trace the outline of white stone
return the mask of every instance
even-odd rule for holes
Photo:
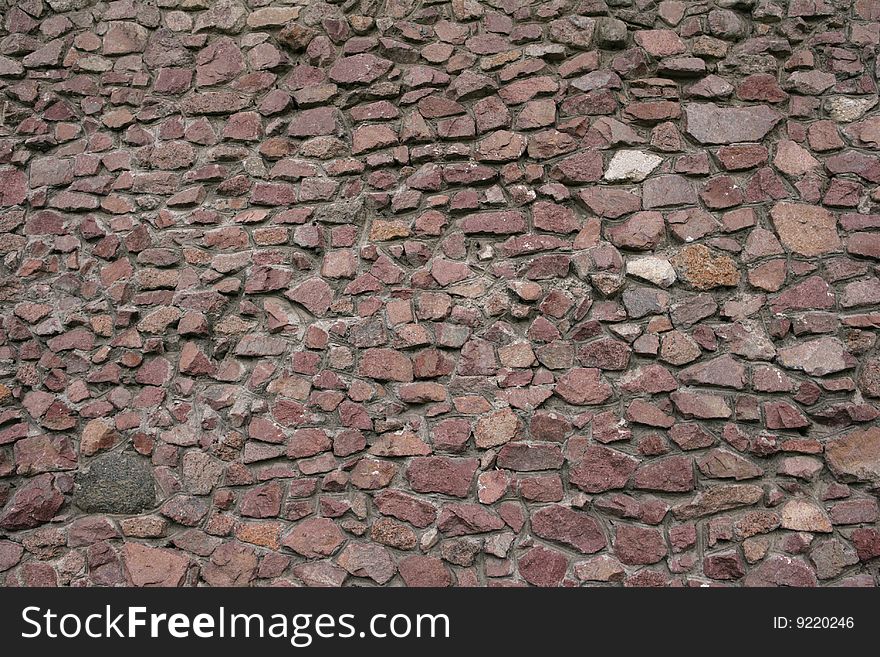
[[[865,99],[858,99],[846,97],[835,97],[826,101],[826,109],[833,120],[840,122],[851,122],[861,118],[870,109],[877,103],[877,98],[873,97]]]
[[[674,269],[667,259],[653,256],[648,256],[627,261],[626,268],[627,274],[650,282],[661,287],[668,287],[674,283],[677,277]]]
[[[620,150],[613,156],[604,175],[604,179],[609,182],[624,181],[641,182],[662,162],[662,157],[636,150]]]

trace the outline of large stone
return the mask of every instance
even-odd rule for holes
[[[741,107],[720,107],[713,103],[690,103],[685,106],[686,132],[703,144],[729,144],[743,142],[760,142],[783,119],[780,113],[766,105],[753,105]]]
[[[833,337],[824,337],[793,345],[779,350],[778,356],[780,365],[788,369],[801,370],[813,376],[823,376],[855,367],[857,362],[841,341]]]
[[[202,575],[204,579],[210,586],[219,587],[243,587],[248,586],[255,576],[257,568],[257,557],[253,547],[234,541],[224,543],[212,553],[209,563],[203,568]]]
[[[568,568],[568,559],[564,554],[558,551],[537,546],[532,548],[520,558],[518,564],[520,575],[530,584],[541,587],[556,587],[561,586]]]
[[[832,529],[831,521],[826,512],[811,501],[800,498],[788,501],[782,508],[782,528],[797,531],[830,533]]]
[[[763,498],[763,490],[760,486],[744,484],[735,485],[710,487],[698,493],[692,500],[677,505],[672,508],[672,512],[677,520],[688,520],[732,509],[755,504]]]
[[[676,273],[673,267],[667,259],[653,256],[647,256],[628,260],[626,266],[626,273],[637,278],[648,281],[660,287],[666,288],[672,285],[677,279]]]
[[[378,584],[384,584],[394,576],[397,570],[397,566],[388,550],[379,545],[364,543],[350,543],[339,556],[338,563],[353,576],[369,578]]]
[[[182,554],[173,550],[151,547],[135,543],[127,543],[122,550],[122,557],[130,584],[137,587],[180,587],[184,582],[189,564],[189,559]]]
[[[702,474],[710,478],[723,479],[734,479],[738,481],[758,477],[763,474],[764,470],[744,457],[725,449],[712,449],[698,460],[697,464]]]
[[[811,257],[841,251],[842,243],[837,232],[837,220],[831,212],[817,205],[783,201],[776,204],[770,212],[773,224],[784,246],[798,254]]]
[[[90,463],[88,467],[78,473],[73,499],[74,504],[82,510],[94,513],[99,512],[129,514],[138,513],[153,506],[156,498],[155,484],[151,468],[148,461],[134,454],[126,453],[116,453],[103,456]]]
[[[825,446],[825,458],[832,472],[844,481],[857,481],[880,482],[880,427],[870,427],[865,429],[858,429],[838,438],[828,441]]]
[[[480,448],[486,449],[503,445],[516,437],[520,424],[518,417],[511,409],[506,408],[484,415],[478,420],[474,430],[475,444]]]
[[[695,483],[692,458],[683,456],[671,456],[655,461],[646,463],[639,468],[635,475],[634,482],[635,487],[641,489],[668,492],[687,492],[694,489]]]
[[[631,456],[617,450],[598,445],[588,445],[569,468],[569,482],[588,493],[600,493],[608,490],[624,488],[638,465],[638,460]]]
[[[641,182],[664,161],[659,156],[636,150],[619,150],[613,155],[605,171],[604,179],[609,182],[620,182],[624,181]]]
[[[643,211],[635,214],[620,224],[606,227],[606,236],[616,247],[638,250],[648,250],[652,249],[663,241],[666,227],[662,214],[657,211]]]
[[[531,515],[531,527],[535,534],[541,538],[566,544],[585,554],[595,553],[606,547],[606,539],[601,527],[597,521],[590,515],[559,505],[550,505],[539,510]]]
[[[687,245],[670,260],[682,278],[697,290],[707,290],[722,286],[735,287],[739,284],[741,274],[734,260],[728,256],[712,252],[709,248],[701,244]]]
[[[672,174],[667,174],[650,178],[642,185],[642,203],[646,209],[683,205],[694,205],[699,201],[692,182],[683,176]]]
[[[476,146],[476,157],[477,161],[498,162],[505,162],[515,160],[521,157],[525,151],[528,141],[524,135],[504,130],[499,130],[482,139]]]
[[[767,559],[759,566],[745,577],[744,585],[748,587],[813,587],[817,586],[816,576],[806,563],[781,555],[776,555]]]
[[[473,482],[473,477],[479,465],[478,459],[454,458],[438,456],[432,457],[418,457],[413,459],[406,470],[406,476],[413,490],[420,493],[441,493],[457,497],[467,497]]]
[[[615,555],[626,565],[646,565],[656,563],[663,559],[668,551],[662,533],[654,528],[649,528],[632,525],[618,525],[615,532],[614,545]]]
[[[333,521],[327,518],[308,518],[297,523],[289,534],[283,539],[282,544],[297,553],[309,559],[331,556],[344,541],[344,537],[341,531]]]
[[[587,405],[600,404],[612,396],[611,386],[601,379],[601,370],[594,368],[572,368],[556,382],[555,393],[569,403],[576,405]]]
[[[329,71],[329,79],[342,84],[368,84],[383,76],[394,64],[390,61],[365,52],[347,57],[343,57],[336,61]]]
[[[7,503],[0,516],[0,528],[13,531],[35,528],[53,519],[64,503],[64,497],[55,484],[53,475],[46,473],[32,478],[15,490],[11,500]]]
[[[378,380],[408,382],[413,380],[413,365],[409,358],[399,351],[391,349],[374,348],[363,351],[358,368],[358,374]]]

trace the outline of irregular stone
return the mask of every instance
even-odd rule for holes
[[[842,250],[842,244],[837,231],[837,221],[829,211],[819,206],[782,201],[773,206],[770,213],[775,228],[784,246],[798,254],[811,257]]]
[[[659,156],[635,150],[619,150],[613,155],[605,171],[604,179],[609,182],[618,182],[622,181],[641,182],[657,168],[663,160]]]
[[[570,546],[585,554],[595,553],[607,547],[605,536],[600,526],[593,517],[560,505],[550,505],[539,510],[531,515],[531,527],[536,535],[545,539],[562,543]]]
[[[133,454],[121,453],[113,453],[100,457],[93,461],[77,475],[73,499],[75,505],[86,512],[95,513],[100,512],[111,513],[134,514],[152,507],[155,503],[156,492],[152,470],[146,460]]]
[[[764,470],[744,457],[725,449],[712,449],[696,462],[701,473],[710,478],[721,479],[731,478],[739,481],[759,477],[764,474]]]
[[[835,475],[844,481],[866,481],[873,482],[880,481],[880,428],[870,427],[865,429],[859,429],[827,442],[825,448],[825,458],[829,467]]]
[[[713,103],[689,103],[684,106],[686,125],[686,132],[702,144],[729,144],[743,142],[760,142],[776,125],[783,118],[780,113],[766,105],[752,105],[745,107],[721,107]]]
[[[135,543],[127,543],[122,549],[122,558],[130,585],[138,587],[178,587],[183,585],[189,565],[189,560],[182,555],[172,550],[151,547]]]
[[[569,467],[569,482],[588,493],[599,493],[614,489],[624,488],[630,477],[635,471],[639,462],[634,458],[620,451],[598,445],[591,445],[586,447],[576,460]]]
[[[727,256],[714,254],[709,248],[700,244],[686,246],[675,255],[671,260],[676,269],[687,282],[698,290],[706,290],[721,286],[736,287],[739,283],[741,276],[734,260]]]
[[[823,376],[855,367],[857,363],[838,339],[831,337],[824,337],[794,345],[779,350],[779,364],[788,369],[801,370],[813,376]]]

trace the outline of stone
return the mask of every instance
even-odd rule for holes
[[[146,460],[136,455],[128,453],[112,453],[97,458],[78,474],[72,502],[83,511],[94,513],[102,512],[109,513],[134,514],[150,508],[155,504],[156,492],[152,470]]]
[[[122,559],[130,585],[138,587],[178,587],[184,584],[189,566],[189,560],[177,552],[167,549],[150,547],[136,543],[127,543],[122,549]]]
[[[539,510],[531,515],[531,524],[533,532],[539,537],[568,545],[585,554],[595,553],[606,547],[606,541],[605,536],[600,526],[593,517],[560,505],[550,505]]]
[[[398,570],[407,587],[446,587],[451,586],[453,582],[451,574],[441,560],[435,557],[414,555],[403,559],[398,563]]]
[[[695,486],[695,480],[693,472],[693,464],[691,458],[682,456],[672,456],[641,465],[637,470],[633,481],[636,488],[648,490],[671,492],[687,492],[693,490]]]
[[[669,174],[652,177],[642,185],[642,199],[643,205],[647,209],[680,205],[692,205],[697,203],[697,195],[691,182],[683,176]]]
[[[413,380],[413,365],[408,357],[396,350],[379,348],[364,350],[358,368],[358,374],[374,379],[407,382]]]
[[[743,581],[744,585],[748,587],[763,587],[778,586],[801,587],[813,587],[817,585],[816,577],[812,570],[802,561],[779,555],[775,555],[768,558],[759,566],[747,575]]]
[[[729,355],[726,355],[690,366],[679,373],[679,381],[686,384],[709,385],[739,389],[745,388],[746,382],[746,368],[738,361]]]
[[[515,160],[521,157],[526,149],[528,139],[523,135],[504,130],[499,130],[492,133],[480,141],[476,147],[476,157],[477,161],[494,162],[505,162]]]
[[[712,449],[696,462],[701,474],[714,479],[734,479],[738,481],[759,477],[764,474],[764,470],[746,458],[726,449]]]
[[[55,484],[53,475],[45,473],[32,478],[16,489],[11,498],[0,514],[0,528],[12,531],[35,528],[48,522],[53,519],[66,500]]]
[[[722,286],[736,287],[739,283],[741,275],[734,260],[727,256],[713,253],[709,248],[701,244],[685,246],[671,259],[671,263],[686,281],[697,290],[707,290]]]
[[[825,459],[829,467],[835,475],[844,481],[862,481],[875,482],[880,481],[880,428],[874,427],[870,427],[863,429],[857,429],[835,439],[829,440],[825,447]]]
[[[677,279],[675,270],[668,260],[662,258],[651,256],[628,260],[626,264],[626,274],[648,281],[660,287],[667,288],[673,284]]]
[[[548,587],[557,587],[561,585],[568,569],[568,560],[563,553],[537,546],[530,549],[518,560],[518,569],[521,576],[529,583],[535,586]]]
[[[790,176],[796,177],[804,175],[819,166],[819,161],[815,158],[804,148],[792,140],[781,140],[777,145],[776,153],[773,161],[777,169]]]
[[[837,231],[837,222],[833,214],[820,206],[782,201],[773,206],[770,212],[774,227],[785,247],[798,254],[812,257],[842,250],[842,244]]]
[[[600,493],[610,490],[624,488],[632,475],[638,467],[638,462],[635,458],[617,450],[598,445],[590,445],[585,448],[571,464],[569,470],[569,481],[575,486],[588,493]]]
[[[651,55],[657,57],[665,57],[682,53],[687,50],[684,43],[675,31],[667,29],[656,29],[654,30],[639,30],[634,33],[635,42]]]
[[[634,182],[641,182],[657,168],[663,161],[662,157],[636,150],[619,150],[614,153],[605,171],[603,178],[609,182],[619,182],[623,181]]]
[[[379,584],[383,584],[390,580],[397,572],[397,567],[389,552],[381,546],[363,543],[349,543],[339,556],[337,562],[353,576],[368,578]]]
[[[822,337],[816,339],[796,344],[779,350],[778,361],[782,366],[788,369],[801,370],[813,376],[822,376],[849,369],[856,366],[856,361],[843,344],[838,339],[831,337]]]
[[[143,26],[136,23],[124,21],[115,21],[110,23],[107,30],[104,34],[102,44],[102,55],[121,55],[132,53],[143,52],[146,48],[149,35],[148,31]]]
[[[617,225],[606,227],[606,235],[609,241],[617,247],[638,250],[651,250],[664,240],[665,234],[665,224],[662,214],[656,211],[637,212],[628,219]]]
[[[329,78],[335,82],[342,84],[369,84],[383,76],[393,65],[391,61],[366,53],[362,53],[338,59],[329,70]]]
[[[782,509],[782,527],[789,530],[828,533],[832,531],[831,521],[826,512],[812,502],[802,499],[794,499],[787,502]]]
[[[564,460],[560,448],[554,445],[530,445],[518,443],[507,443],[498,453],[498,466],[517,471],[533,471],[558,469]]]
[[[282,545],[307,558],[317,558],[330,556],[341,546],[345,539],[341,531],[333,521],[327,518],[308,518],[298,522],[282,541]]]
[[[566,234],[578,231],[581,227],[581,223],[576,216],[573,210],[551,202],[539,201],[533,205],[532,210],[533,223],[535,228],[556,233]]]
[[[761,142],[783,117],[780,113],[766,105],[751,105],[744,107],[721,107],[713,103],[688,103],[684,107],[686,126],[686,132],[702,144],[730,144],[744,142]]]
[[[202,571],[203,578],[210,586],[221,587],[241,587],[248,586],[255,576],[257,568],[257,557],[252,547],[234,541],[223,544],[212,552],[208,565]]]
[[[413,490],[420,493],[441,493],[457,497],[467,497],[472,485],[474,475],[479,465],[476,459],[442,457],[442,456],[413,458],[406,470],[406,476]]]
[[[763,496],[763,489],[759,486],[744,484],[716,486],[705,489],[698,493],[691,501],[678,504],[672,508],[672,512],[676,519],[680,521],[701,517],[757,503]]]
[[[484,449],[503,445],[516,437],[520,426],[520,421],[516,414],[509,409],[503,409],[483,416],[477,422],[474,429],[475,442],[478,447]]]
[[[736,550],[712,554],[704,558],[703,563],[703,571],[706,576],[712,579],[719,580],[738,580],[746,574],[745,564]]]
[[[853,547],[837,539],[831,539],[818,543],[810,552],[810,559],[815,567],[817,577],[821,580],[833,579],[842,574],[847,567],[857,564],[859,560],[858,555]]]
[[[622,563],[629,565],[647,565],[657,563],[667,555],[667,549],[662,534],[657,529],[641,527],[633,525],[618,524],[615,529],[614,546],[614,553]]]
[[[581,406],[586,405],[599,404],[607,400],[612,394],[611,387],[601,379],[601,370],[595,368],[572,368],[556,382],[555,393],[568,403]]]

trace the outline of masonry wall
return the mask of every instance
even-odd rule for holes
[[[219,585],[701,586],[705,585],[872,586],[878,584],[880,459],[880,278],[880,118],[877,86],[878,0],[585,0],[321,1],[216,0],[20,0],[0,3],[0,578],[6,586]]]

